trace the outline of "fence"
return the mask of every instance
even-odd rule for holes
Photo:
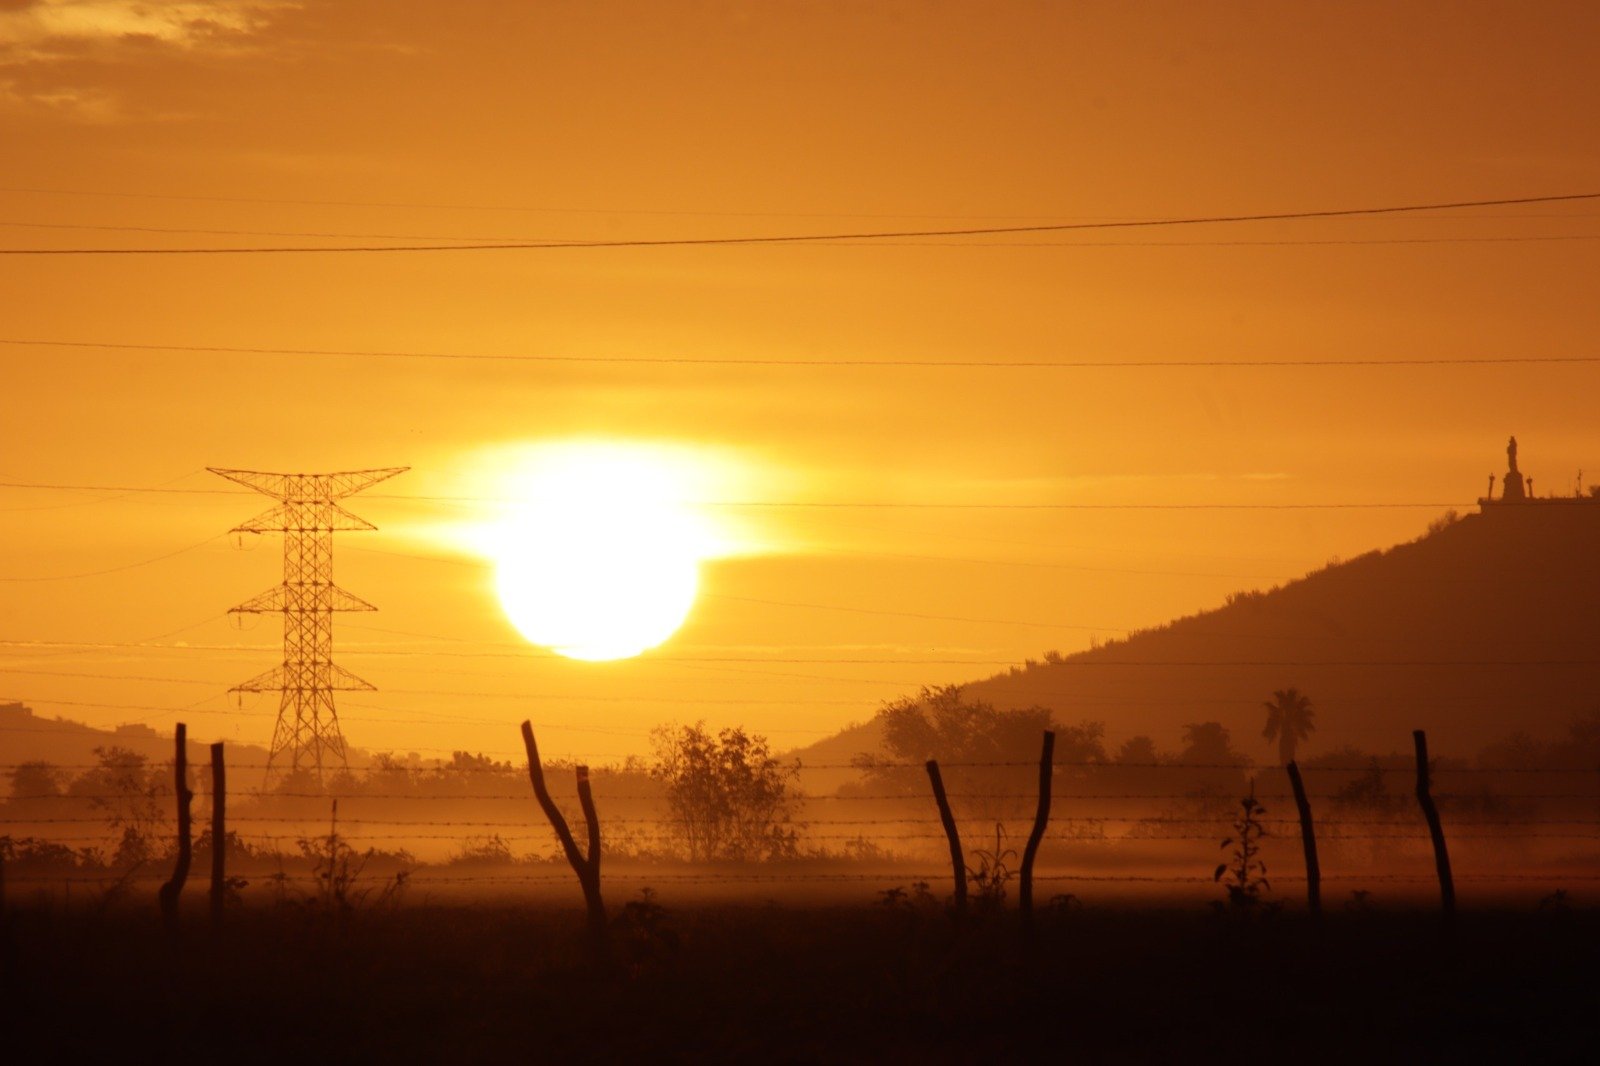
[[[211,777],[196,786],[212,800],[210,839],[231,842],[209,850],[212,919],[221,922],[234,841],[282,855],[285,843],[337,838],[350,846],[453,844],[464,850],[447,861],[409,865],[414,884],[503,889],[571,883],[572,877],[523,860],[471,871],[471,849],[511,860],[511,843],[557,841],[575,872],[592,920],[602,923],[601,830],[611,881],[732,890],[742,886],[891,886],[897,882],[949,884],[956,914],[965,910],[969,876],[1013,879],[1024,918],[1032,916],[1034,885],[1186,890],[1216,882],[1210,871],[1232,831],[1239,800],[1216,783],[1247,771],[1237,764],[1093,763],[1052,759],[1048,733],[1038,762],[878,763],[878,769],[898,771],[901,791],[799,795],[804,807],[792,825],[806,858],[740,867],[683,864],[666,857],[679,839],[671,815],[637,813],[648,798],[606,794],[606,775],[575,767],[583,817],[569,825],[547,789],[530,728],[526,735],[533,788],[502,766],[462,770],[447,796],[384,787],[227,793],[221,745],[213,746]],[[1261,771],[1256,786],[1282,779],[1292,790],[1255,792],[1269,808],[1256,819],[1275,849],[1273,885],[1303,885],[1308,910],[1321,911],[1321,884],[1425,886],[1435,882],[1444,914],[1454,913],[1456,884],[1547,887],[1598,881],[1593,859],[1600,837],[1600,776],[1591,770],[1432,768],[1420,733],[1416,738],[1415,796],[1328,791],[1328,780],[1372,774],[1373,765]],[[125,792],[81,792],[9,801],[4,811],[12,829],[1,840],[11,865],[1,885],[127,884],[130,873],[88,868],[53,873],[34,861],[44,848],[105,843],[109,813],[53,813],[127,799]],[[173,874],[162,887],[163,913],[174,924],[194,846],[185,822],[192,802],[180,728],[172,790],[146,800],[171,804],[178,821]],[[1020,784],[1032,769],[1039,774],[1035,790],[993,791],[962,791],[943,783],[995,771]],[[1490,853],[1486,868],[1455,870],[1449,846],[1469,851],[1477,841]],[[281,868],[263,880],[278,887],[318,884],[316,874],[289,874]],[[1010,844],[1028,826],[1020,870]],[[1351,848],[1376,849],[1356,871]],[[330,804],[343,804],[336,829],[329,829]],[[857,769],[853,764],[814,764],[806,770]],[[25,825],[44,832],[20,839],[13,829]],[[530,800],[537,797],[550,828],[541,824]],[[1516,782],[1508,791],[1473,784]],[[1440,776],[1460,786],[1433,791]],[[1299,842],[1301,855],[1285,853],[1288,842]],[[1118,786],[1129,774],[1144,785]],[[929,782],[913,790],[911,774]]]

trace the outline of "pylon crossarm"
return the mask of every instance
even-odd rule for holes
[[[376,606],[337,586],[329,586],[329,602],[328,609],[335,611],[348,612],[371,612],[377,610]]]
[[[394,467],[331,473],[323,476],[327,478],[330,484],[329,498],[338,499],[353,495],[373,485],[396,476],[407,471],[409,467]]]
[[[229,530],[235,533],[260,533],[269,532],[292,533],[318,531],[371,531],[377,529],[375,525],[331,502],[324,501],[315,503],[297,502],[281,504]]]
[[[288,475],[275,473],[208,467],[208,471],[269,496],[282,498],[283,493],[282,489]]]
[[[236,606],[229,609],[229,613],[273,613],[285,610],[288,602],[288,594],[285,586],[279,585],[267,590]]]
[[[285,688],[286,672],[283,666],[278,666],[246,681],[232,687],[229,693],[280,691]]]
[[[328,688],[336,690],[365,691],[376,691],[376,686],[339,666],[329,663],[330,681]]]
[[[294,586],[281,583],[230,609],[228,613],[286,613],[328,611],[351,612],[370,612],[378,610],[374,605],[337,586],[326,584],[315,586]]]

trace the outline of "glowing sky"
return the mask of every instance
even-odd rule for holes
[[[515,722],[532,715],[551,754],[614,757],[643,750],[648,728],[670,719],[740,722],[796,745],[868,716],[883,699],[1189,612],[1343,556],[1417,535],[1443,507],[1309,511],[728,507],[732,503],[1469,503],[1516,432],[1538,491],[1567,491],[1586,462],[1600,480],[1593,367],[948,369],[445,360],[0,345],[6,419],[0,481],[201,490],[135,494],[0,489],[0,577],[53,578],[166,559],[94,576],[5,583],[0,624],[1,655],[0,695],[96,724],[186,719],[196,736],[264,740],[276,704],[219,693],[276,661],[276,619],[234,631],[223,610],[277,580],[279,545],[219,536],[261,508],[203,467],[321,470],[410,464],[412,472],[351,504],[382,530],[340,537],[338,579],[383,610],[339,621],[340,660],[381,688],[344,701],[352,744],[395,750],[515,749]],[[814,4],[0,2],[0,247],[17,248],[437,243],[440,238],[655,238],[912,229],[1305,210],[1600,191],[1600,14],[1591,4]],[[1600,202],[1341,220],[829,245],[337,255],[0,257],[0,339],[311,350],[657,359],[1016,361],[1473,358],[1594,355]],[[738,472],[704,487],[740,544],[702,567],[700,602],[679,635],[641,660],[606,666],[530,653],[495,602],[492,572],[456,529],[492,518],[496,454],[575,436],[703,450]]]

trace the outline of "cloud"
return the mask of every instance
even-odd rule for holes
[[[76,122],[93,124],[114,122],[124,116],[115,98],[105,90],[68,88],[66,87],[29,89],[10,79],[0,78],[0,114],[10,111],[25,110],[50,113]]]
[[[35,60],[95,44],[157,43],[180,48],[195,48],[245,37],[262,30],[276,10],[299,5],[283,0],[32,0],[0,0],[0,47]]]
[[[105,124],[129,120],[160,121],[180,116],[139,102],[126,72],[177,58],[215,60],[270,48],[265,34],[276,16],[303,6],[300,0],[0,0],[0,112],[38,116],[82,124]]]

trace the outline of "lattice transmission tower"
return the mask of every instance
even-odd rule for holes
[[[321,783],[326,768],[345,767],[347,754],[332,694],[338,690],[374,690],[374,686],[331,662],[334,611],[374,611],[376,607],[333,584],[332,535],[335,531],[373,530],[377,527],[343,508],[336,502],[410,469],[399,467],[319,474],[299,474],[208,468],[211,472],[279,500],[277,506],[231,530],[237,533],[280,532],[284,538],[283,582],[231,609],[230,613],[283,614],[283,659],[280,665],[229,690],[233,692],[281,692],[281,698],[266,771],[269,781],[275,773],[313,772]]]

